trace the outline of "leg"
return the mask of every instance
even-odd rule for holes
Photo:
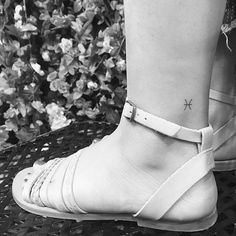
[[[125,1],[126,17],[127,52],[128,72],[128,97],[139,106],[153,114],[187,127],[192,128],[200,128],[205,127],[208,123],[208,102],[211,73],[214,56],[226,1],[217,1],[217,2],[202,0],[196,3],[188,0],[188,3],[181,1],[149,1],[141,0],[133,4],[133,1]],[[160,158],[161,163],[172,161],[171,155],[181,146],[179,157],[176,161],[180,163],[180,158],[184,161],[190,156],[193,151],[196,151],[194,146],[178,142],[172,143],[171,147],[163,144],[163,140],[161,136],[152,146],[158,147],[158,153],[165,153],[164,161]],[[185,99],[189,102],[192,101],[191,111],[189,107],[185,110]],[[132,137],[127,136],[125,142],[132,142]],[[134,135],[131,130],[127,135]],[[158,166],[158,162],[155,158],[155,162]],[[135,145],[130,143],[130,147]]]
[[[208,125],[208,96],[212,64],[225,6],[225,0],[138,0],[125,0],[128,72],[128,96],[139,108],[152,114],[186,127],[194,129],[199,129]],[[122,117],[121,122],[116,131],[108,137],[84,150],[80,156],[80,160],[74,175],[74,194],[82,209],[89,212],[136,213],[153,193],[157,189],[180,167],[198,153],[197,145],[191,143],[170,138]],[[164,219],[172,220],[187,221],[199,219],[208,215],[214,209],[216,202],[216,187],[211,170],[206,176],[193,187],[165,214]],[[60,185],[56,180],[61,179],[63,171],[68,162],[64,160],[54,175],[54,179],[48,188],[48,195],[51,199],[52,206],[57,195],[55,193]],[[192,99],[192,106],[184,106],[185,98],[189,103]]]
[[[220,36],[218,42],[215,58],[213,66],[211,85],[211,88],[220,91],[229,95],[235,95],[235,75],[236,53],[236,46],[235,42],[236,38],[236,33],[234,29],[228,36],[229,38],[230,46],[232,50],[232,52],[228,49],[226,45],[225,37],[222,33]]]
[[[214,62],[213,69],[211,84],[211,89],[218,91],[229,96],[236,96],[235,73],[236,51],[236,47],[235,43],[236,37],[236,33],[234,29],[228,36],[229,37],[230,47],[232,48],[232,52],[226,47],[225,36],[221,35],[218,42],[216,54]],[[228,122],[231,118],[235,116],[236,112],[235,105],[231,104],[224,103],[216,100],[210,99],[209,116],[210,122],[212,125],[215,132]],[[217,149],[214,154],[216,160],[224,160],[235,159],[236,155],[235,146],[236,140],[236,136],[228,138],[230,139],[223,145],[218,148]],[[219,135],[223,135],[219,133]]]
[[[224,10],[225,1],[217,1],[216,5],[211,1],[202,0],[197,3],[190,1],[183,3],[183,1],[160,1],[151,3],[143,0],[134,4],[126,0],[126,23],[128,66],[128,96],[142,107],[157,115],[189,127],[200,128],[205,126],[208,122],[207,115],[208,107],[207,103],[212,64],[217,40]],[[185,100],[189,101],[193,99],[192,111],[183,112]],[[154,10],[153,13],[150,9],[151,4]]]

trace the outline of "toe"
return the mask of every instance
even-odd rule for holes
[[[38,160],[34,162],[33,167],[34,171],[41,171],[44,167],[46,163],[47,162],[45,162],[41,160]]]

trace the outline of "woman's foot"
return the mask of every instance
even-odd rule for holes
[[[131,122],[123,117],[116,131],[99,142],[94,144],[80,152],[73,154],[72,157],[78,155],[79,161],[74,174],[73,189],[75,199],[81,209],[87,212],[112,213],[128,213],[132,214],[136,213],[168,177],[194,156],[198,155],[198,150],[196,144],[191,143],[171,138],[156,132],[135,122]],[[215,207],[217,195],[215,181],[211,172],[210,172],[189,190],[184,195],[165,215],[163,219],[178,221],[188,221],[201,219],[209,215]],[[57,168],[48,185],[49,180],[44,182],[47,186],[48,198],[41,201],[46,202],[50,202],[49,206],[57,208],[60,204],[55,202],[64,200],[57,197],[61,195],[61,182],[71,157],[69,157],[62,162]],[[185,183],[185,179],[183,179],[180,185]],[[186,178],[191,178],[191,176],[186,176]]]

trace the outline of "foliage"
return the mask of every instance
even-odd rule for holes
[[[17,0],[0,0],[0,125],[0,149],[8,145],[9,136],[21,141],[26,141],[45,131],[58,129],[69,124],[75,119],[88,119],[104,120],[114,123],[119,122],[120,114],[126,95],[126,78],[124,23],[123,4],[121,0],[110,1],[106,0]]]

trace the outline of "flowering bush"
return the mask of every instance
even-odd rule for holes
[[[126,95],[126,82],[125,75],[126,71],[125,54],[124,20],[122,0],[37,0],[33,1],[29,0],[0,0],[0,111],[0,149],[9,145],[8,140],[21,141],[28,141],[43,132],[60,128],[68,125],[75,119],[88,119],[104,120],[114,123],[119,122],[120,114]]]

